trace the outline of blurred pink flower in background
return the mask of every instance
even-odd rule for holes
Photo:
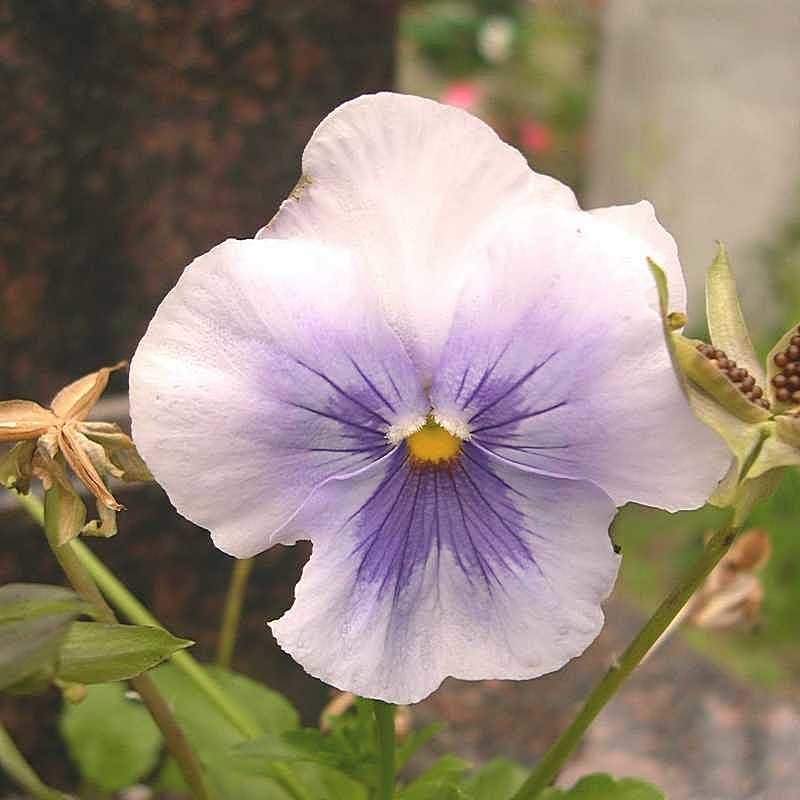
[[[482,87],[477,83],[473,81],[456,81],[447,86],[440,98],[443,103],[466,110],[474,110],[478,104],[482,101],[484,94]]]
[[[547,125],[534,119],[530,119],[523,122],[520,129],[520,143],[524,149],[534,153],[543,153],[551,150],[554,142],[554,137],[552,129]]]

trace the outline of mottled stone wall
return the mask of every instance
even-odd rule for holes
[[[315,126],[328,111],[346,98],[391,86],[394,56],[395,0],[0,0],[0,284],[0,396],[46,397],[61,382],[131,354],[153,310],[182,268],[196,255],[228,236],[249,236],[268,219],[298,177],[300,151]]]

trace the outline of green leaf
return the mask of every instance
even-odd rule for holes
[[[455,755],[449,754],[439,759],[418,778],[402,789],[397,795],[398,800],[437,800],[447,798],[468,797],[459,785],[464,774],[470,767],[469,763]]]
[[[504,758],[498,758],[483,766],[465,786],[472,800],[509,800],[525,781],[529,771],[517,763]]]
[[[706,287],[706,303],[707,319],[711,340],[716,347],[722,349],[741,366],[747,369],[759,385],[764,385],[765,379],[764,372],[754,350],[739,302],[739,298],[733,274],[728,261],[726,249],[722,243],[718,243],[718,251],[715,259],[707,272]]]
[[[428,725],[417,731],[413,731],[403,740],[398,744],[396,752],[396,767],[398,771],[404,767],[417,751],[443,729],[444,725],[440,723],[434,723]]]
[[[150,675],[171,706],[188,739],[207,769],[210,783],[219,797],[240,800],[260,800],[264,798],[279,800],[297,799],[269,776],[246,774],[236,770],[232,755],[233,748],[244,741],[240,731],[214,706],[209,704],[204,694],[173,665],[167,664],[154,669]],[[296,728],[299,724],[297,712],[281,695],[242,675],[216,667],[206,667],[208,672],[237,703],[247,708],[266,734],[279,735],[285,731]],[[171,788],[182,788],[169,762],[159,782],[163,786],[168,784]]]
[[[638,779],[626,778],[617,781],[607,774],[598,773],[584,777],[570,789],[566,790],[551,788],[546,790],[538,796],[537,800],[666,800],[664,795],[652,785]]]
[[[105,792],[113,792],[136,783],[155,767],[161,747],[161,735],[149,714],[140,701],[127,698],[123,683],[91,685],[82,704],[65,706],[60,722],[60,729],[70,754],[84,779]]]
[[[53,679],[60,647],[73,620],[87,611],[87,605],[73,592],[62,587],[31,584],[9,584],[0,588],[0,689],[17,693],[34,693],[45,690]]]
[[[785,410],[792,407],[792,403],[781,403],[776,399],[775,388],[772,383],[772,379],[782,370],[775,364],[774,357],[784,351],[789,347],[791,339],[798,335],[799,325],[795,324],[782,336],[768,354],[767,359],[767,383],[766,387],[767,395],[774,406],[778,410]]]
[[[64,681],[85,684],[102,683],[130,678],[152,668],[176,652],[192,645],[191,641],[177,638],[161,628],[145,626],[109,624],[96,622],[74,622],[69,629],[60,650],[58,677]]]
[[[0,587],[0,623],[26,620],[53,614],[72,613],[75,617],[89,613],[92,608],[72,590],[61,586],[43,584],[11,583]]]

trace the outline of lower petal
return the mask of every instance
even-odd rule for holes
[[[467,679],[532,678],[554,670],[582,652],[599,632],[604,620],[600,604],[613,587],[619,563],[607,531],[615,510],[611,499],[590,483],[543,477],[517,468],[467,443],[458,462],[446,469],[412,469],[405,446],[353,477],[330,481],[315,493],[283,532],[288,541],[310,534],[314,551],[299,583],[293,608],[271,626],[279,644],[312,674],[333,685],[366,696],[404,704],[422,700],[448,676]]]

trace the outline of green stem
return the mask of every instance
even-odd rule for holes
[[[740,529],[731,523],[714,534],[708,542],[702,554],[684,575],[677,586],[666,598],[647,622],[618,661],[608,671],[586,700],[584,705],[568,728],[548,751],[525,782],[511,800],[532,800],[551,784],[591,723],[605,706],[664,632],[686,603],[728,551]]]
[[[77,561],[88,574],[95,589],[99,586],[117,610],[132,623],[165,628],[82,541],[76,538],[71,543],[70,551],[62,556],[70,559],[70,564],[77,574],[78,569],[72,562]],[[246,738],[254,739],[264,735],[260,725],[240,706],[225,694],[218,684],[198,662],[187,651],[180,651],[171,656],[171,661],[191,679]],[[44,526],[44,509],[40,500],[32,495],[16,495],[21,504],[34,520]],[[84,583],[86,590],[92,592],[89,583]]]
[[[138,693],[161,731],[168,749],[178,765],[194,797],[200,800],[212,800],[202,767],[198,759],[165,699],[149,676],[143,674],[131,679],[131,684]],[[59,546],[58,489],[54,488],[46,492],[43,518],[47,540],[55,557],[75,591],[95,607],[95,616],[100,622],[117,623],[117,617],[106,602],[91,575],[78,556],[75,539]]]
[[[72,544],[78,558],[104,593],[119,612],[132,623],[163,628],[161,624],[140,601],[135,598],[131,593],[82,541],[75,539]],[[185,651],[179,651],[171,656],[171,661],[190,678],[246,738],[255,739],[263,735],[262,727],[240,706],[228,697],[203,666]]]
[[[36,800],[71,800],[70,796],[44,784],[18,749],[5,727],[0,722],[0,765],[10,778],[16,782],[23,790],[31,795]]]
[[[378,767],[377,800],[390,800],[394,796],[395,778],[395,729],[394,724],[395,706],[374,699],[373,706],[376,724],[376,730],[379,755]]]
[[[216,663],[221,667],[230,668],[235,649],[242,611],[248,580],[254,564],[254,559],[250,558],[235,561],[228,589],[219,637]]]

